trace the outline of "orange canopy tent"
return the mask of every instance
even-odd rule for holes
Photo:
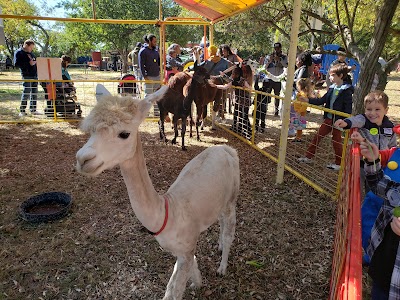
[[[188,9],[197,13],[211,21],[213,23],[215,23],[231,16],[242,12],[267,2],[270,0],[173,0],[178,4]]]

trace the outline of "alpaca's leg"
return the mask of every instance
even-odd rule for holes
[[[193,126],[193,115],[194,105],[195,105],[193,101],[191,105],[190,118],[190,138],[194,137],[193,136],[193,130],[192,132]]]
[[[163,142],[167,142],[164,129],[164,120],[163,115],[160,111],[160,120],[158,122],[159,126],[160,140],[165,141]]]
[[[225,275],[228,262],[229,251],[234,238],[236,222],[236,212],[235,203],[230,204],[226,210],[223,214],[222,218],[224,218],[223,224],[222,241],[222,257],[220,265],[217,271],[218,274]]]
[[[224,230],[225,220],[223,216],[220,216],[219,218],[220,230],[218,244],[218,250],[221,251],[223,250],[223,234]]]
[[[198,111],[197,113],[196,124],[196,128],[197,140],[200,141],[199,128],[200,125],[201,127],[201,129],[203,129],[204,123],[204,117],[201,123],[201,120],[200,122],[202,115],[202,111]],[[201,110],[201,107],[200,108]]]
[[[186,287],[186,284],[191,274],[194,262],[194,257],[193,253],[191,253],[186,255],[177,257],[177,259],[172,276],[171,277],[167,286],[167,289],[163,300],[181,300]]]
[[[200,107],[200,110],[198,110],[198,116],[197,123],[202,117],[201,130],[205,129],[204,128],[204,121],[207,116],[208,106],[208,104],[203,105],[205,106]],[[198,138],[199,140],[199,137]]]
[[[186,125],[186,118],[184,115],[182,118],[182,127],[181,132],[182,144],[181,146],[182,150],[187,150],[186,146],[185,145],[185,141]]]
[[[213,110],[212,111],[212,129],[214,130],[216,129],[215,122],[217,112]]]
[[[191,286],[192,287],[198,288],[201,287],[202,283],[201,273],[200,272],[198,268],[198,264],[197,261],[196,256],[194,256],[194,260],[192,269],[191,278],[192,283]]]
[[[173,117],[174,131],[174,137],[171,142],[172,144],[176,144],[176,140],[178,136],[178,118],[175,114]]]
[[[176,275],[178,267],[178,260],[177,260],[174,266],[173,272],[171,276],[167,285],[166,291],[163,300],[173,300],[173,292],[175,288]]]

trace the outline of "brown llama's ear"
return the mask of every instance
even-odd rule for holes
[[[102,97],[107,96],[111,96],[111,93],[104,87],[105,86],[101,84],[97,84],[96,89],[96,99],[97,101],[101,100]]]

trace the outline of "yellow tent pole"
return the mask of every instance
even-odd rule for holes
[[[160,80],[163,81],[165,76],[165,61],[164,63],[165,57],[165,51],[166,53],[165,46],[165,40],[166,42],[165,34],[166,30],[165,29],[165,24],[161,24],[159,32],[160,36],[159,46],[160,64]]]
[[[214,25],[210,24],[209,29],[209,39],[210,45],[213,45],[214,43]],[[204,47],[206,48],[206,44]]]
[[[160,23],[159,30],[159,46],[160,66],[160,80],[163,81],[164,79],[164,66],[165,68],[164,60],[165,54],[164,56],[165,50],[165,26],[163,22],[162,24],[162,0],[159,0],[159,19]]]
[[[204,48],[204,60],[207,60],[209,58],[208,55],[208,51],[206,46],[207,36],[207,27],[205,24],[203,27],[203,32]]]
[[[54,17],[34,16],[16,15],[0,14],[0,18],[7,19],[15,19],[34,20],[53,21],[68,22],[91,23],[95,23],[118,24],[136,24],[140,25],[144,24],[149,25],[159,25],[164,22],[160,20],[134,20],[112,19],[99,19],[77,18],[64,18]],[[164,23],[167,25],[209,25],[211,22],[196,20],[183,20],[181,21],[165,21]]]
[[[294,78],[295,64],[298,40],[299,26],[300,22],[301,6],[302,0],[294,0],[293,5],[292,25],[291,32],[289,52],[288,61],[287,81],[284,101],[283,104],[283,120],[281,132],[279,150],[277,170],[277,174],[276,183],[280,184],[283,183],[283,179],[285,167],[285,162],[287,146],[288,130],[289,126],[290,114],[291,101]]]

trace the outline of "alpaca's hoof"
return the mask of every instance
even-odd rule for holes
[[[226,274],[226,266],[222,266],[222,265],[218,268],[217,273],[218,275],[223,276]]]
[[[199,283],[192,282],[189,287],[191,289],[197,289],[201,288],[202,285],[201,282]]]
[[[215,131],[216,130],[218,129],[215,127],[210,128]]]
[[[187,151],[187,147],[186,146],[182,146],[182,150],[185,151]]]
[[[175,138],[171,140],[171,144],[175,145],[177,143]]]

